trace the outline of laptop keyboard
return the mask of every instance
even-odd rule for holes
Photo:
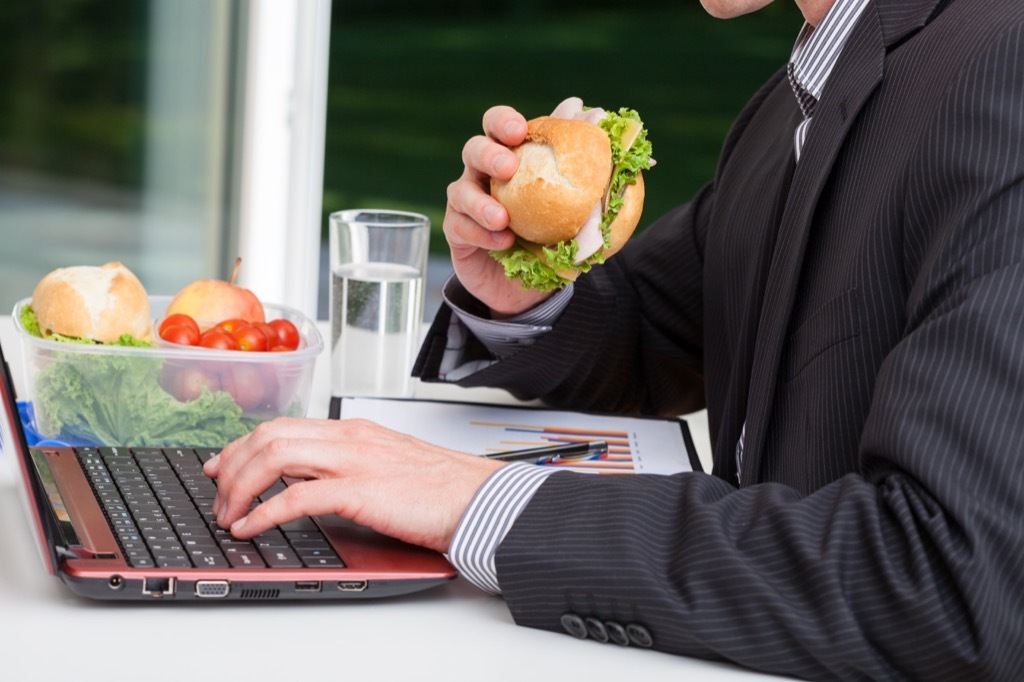
[[[129,564],[134,567],[191,568],[340,568],[345,566],[311,518],[303,518],[267,531],[250,540],[239,540],[217,525],[212,506],[217,491],[215,483],[202,472],[202,464],[220,451],[212,448],[155,448],[77,447],[75,452],[109,520]],[[286,484],[280,480],[260,497],[261,501],[283,490]]]

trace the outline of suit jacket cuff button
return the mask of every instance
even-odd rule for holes
[[[588,635],[587,627],[582,618],[575,613],[567,612],[561,616],[560,622],[564,630],[572,636],[582,639],[586,639]]]

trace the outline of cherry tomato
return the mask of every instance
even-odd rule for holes
[[[203,333],[200,337],[199,345],[207,348],[227,350],[239,350],[238,342],[234,339],[230,333],[218,327],[214,327]]]
[[[232,367],[221,376],[221,385],[223,389],[231,394],[237,404],[244,410],[252,410],[262,405],[266,395],[272,394],[273,390],[264,380],[259,367],[254,366],[250,363],[233,363]]]
[[[268,349],[272,346],[278,344],[278,336],[276,331],[266,322],[253,322],[252,325],[261,330],[266,336],[268,340]]]
[[[263,330],[253,325],[245,325],[237,329],[232,335],[238,345],[239,350],[245,351],[260,352],[268,350],[269,339]]]
[[[273,320],[268,323],[270,327],[275,330],[279,344],[291,350],[297,349],[300,341],[300,335],[296,326],[288,320],[282,318]]]
[[[161,327],[160,335],[162,339],[171,343],[193,346],[198,345],[200,341],[200,335],[198,328],[194,328],[186,324],[173,324]]]
[[[174,377],[172,394],[182,401],[190,401],[200,397],[204,388],[212,392],[221,389],[220,383],[216,376],[212,376],[201,369],[193,367],[188,367],[177,372]]]
[[[276,345],[268,349],[271,352],[290,352],[295,349],[293,349],[283,345]]]
[[[239,318],[232,318],[219,322],[216,326],[224,330],[233,335],[237,330],[250,324],[246,321]]]
[[[196,332],[197,338],[200,333],[199,327],[195,320],[190,316],[185,314],[176,313],[164,318],[161,322],[158,328],[158,333],[164,338],[163,334],[166,328],[177,325],[184,325],[193,329]]]

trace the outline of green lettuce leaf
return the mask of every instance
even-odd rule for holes
[[[589,272],[593,264],[604,263],[604,256],[600,251],[581,263],[575,263],[578,249],[577,243],[573,240],[558,243],[550,247],[542,247],[543,259],[526,248],[517,240],[511,248],[501,251],[491,251],[490,255],[504,265],[507,278],[521,280],[523,288],[549,291],[563,287],[573,281],[558,274],[560,272],[575,271],[581,273]]]
[[[622,108],[617,112],[609,112],[598,124],[608,133],[612,149],[613,171],[610,186],[608,207],[602,217],[601,227],[606,248],[610,245],[610,226],[617,216],[623,204],[622,194],[628,185],[635,184],[638,173],[651,167],[652,144],[647,138],[647,130],[644,126],[628,150],[622,148],[622,135],[632,119],[643,125],[637,111],[627,108]]]
[[[36,373],[34,402],[35,426],[41,436],[72,443],[115,444],[129,446],[200,446],[219,447],[251,431],[261,420],[243,417],[243,411],[228,392],[203,390],[197,399],[182,402],[163,389],[160,382],[165,358],[158,353],[152,355],[91,352],[54,352]],[[38,322],[30,306],[23,306],[20,316],[22,327],[29,333],[40,337]],[[152,345],[126,334],[112,345],[147,346]],[[84,341],[70,337],[48,336],[49,340],[68,340],[76,344]]]

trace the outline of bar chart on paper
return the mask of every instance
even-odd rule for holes
[[[517,450],[563,444],[597,441],[605,441],[608,445],[608,452],[593,460],[553,463],[554,466],[598,473],[635,473],[631,432],[626,430],[615,430],[576,428],[550,424],[507,422],[494,422],[471,420],[466,425],[467,430],[481,429],[490,432],[486,436],[487,440],[493,439],[495,444],[485,450],[482,454]]]
[[[435,401],[414,401],[362,398],[345,398],[341,407],[341,418],[364,418],[446,448],[478,454],[501,452],[569,443],[601,440],[608,443],[609,451],[598,459],[551,464],[579,471],[603,474],[656,473],[667,474],[692,470],[696,460],[684,421],[601,415],[566,411]]]

